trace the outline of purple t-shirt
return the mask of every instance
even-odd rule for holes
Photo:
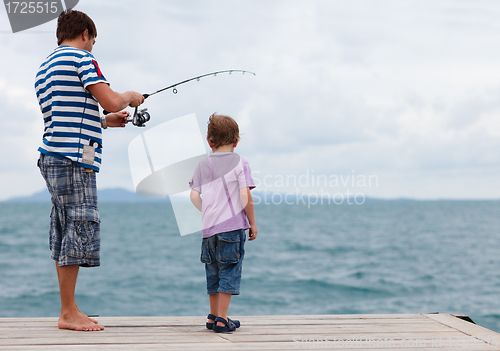
[[[241,229],[246,229],[250,228],[240,196],[240,189],[248,187],[252,190],[255,186],[248,162],[237,154],[230,152],[216,152],[200,162],[197,167],[192,179],[189,183],[190,187],[202,194],[202,228],[203,238],[207,238],[216,234]]]

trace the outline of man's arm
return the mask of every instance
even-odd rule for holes
[[[195,207],[201,212],[202,210],[202,200],[199,192],[193,189],[191,189],[190,198]]]
[[[104,110],[111,112],[117,112],[123,110],[126,106],[134,107],[138,106],[144,102],[144,97],[139,92],[130,91],[123,93],[118,93],[114,91],[110,88],[108,84],[101,82],[95,84],[89,85],[87,88],[90,92],[96,99]]]
[[[245,212],[247,216],[249,223],[251,227],[249,230],[249,241],[255,240],[257,236],[257,232],[258,232],[256,223],[255,218],[255,214],[253,200],[251,193],[248,187],[247,188],[246,187],[247,191],[248,202],[245,207]]]

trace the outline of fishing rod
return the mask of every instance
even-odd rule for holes
[[[177,94],[178,91],[176,87],[183,84],[196,80],[198,81],[202,78],[210,76],[216,77],[217,75],[227,73],[231,74],[234,72],[245,74],[247,73],[257,75],[253,72],[242,70],[224,70],[222,71],[218,71],[205,74],[182,81],[161,89],[149,94],[143,94],[143,97],[146,99],[151,96],[169,89],[172,89],[173,93]],[[150,120],[150,115],[147,111],[147,108],[139,110],[138,111],[138,107],[135,107],[134,115],[132,117],[128,117],[127,121],[130,122],[139,127],[145,127],[145,123]],[[105,115],[109,113],[108,111],[104,111]]]
[[[178,92],[176,88],[179,85],[195,80],[199,81],[202,78],[210,76],[217,76],[218,74],[227,73],[231,74],[234,72],[240,72],[243,74],[247,73],[252,74],[255,76],[256,74],[252,72],[248,71],[240,70],[226,70],[222,71],[219,71],[206,74],[191,78],[175,84],[169,86],[158,90],[150,94],[143,94],[144,98],[146,99],[150,96],[154,95],[160,92],[173,88],[173,93],[176,94]]]

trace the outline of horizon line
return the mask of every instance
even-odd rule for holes
[[[377,201],[470,201],[495,202],[500,201],[500,198],[448,198],[444,197],[440,198],[417,198],[408,196],[386,197],[367,196],[363,194],[366,200]],[[314,193],[291,193],[275,191],[271,192],[266,190],[262,191],[256,190],[252,193],[260,194],[267,197],[271,197],[276,194],[282,195],[303,196],[308,196],[311,198],[330,198],[325,196],[322,197]],[[6,199],[0,200],[0,202],[17,202],[14,200],[23,200],[23,202],[43,202],[39,200],[31,201],[28,199],[49,191],[46,188],[30,195],[22,196],[14,196]],[[132,195],[140,196],[133,191],[125,188],[116,187],[112,188],[97,189],[98,191],[124,191]],[[141,197],[144,201],[148,201],[148,198]],[[150,201],[156,201],[159,199],[151,198]],[[350,199],[355,198],[355,194],[351,195]]]

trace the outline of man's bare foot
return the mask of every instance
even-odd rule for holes
[[[92,322],[96,324],[98,323],[98,321],[94,319],[89,317],[85,314],[79,310],[79,313],[83,316],[85,317]]]
[[[79,311],[74,314],[66,313],[62,313],[59,318],[58,323],[58,327],[61,329],[69,329],[79,331],[100,331],[104,329],[104,327],[100,326],[94,322],[85,315]]]

